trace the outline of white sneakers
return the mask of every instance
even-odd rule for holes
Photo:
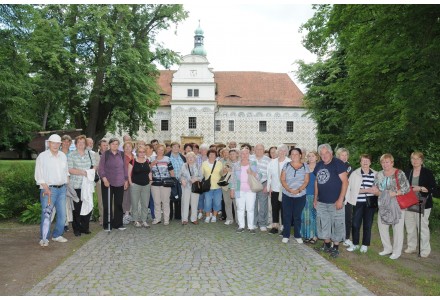
[[[232,220],[228,220],[223,224],[228,225],[234,224],[233,223],[233,221]]]
[[[210,223],[211,217],[209,216],[208,215],[205,219],[205,223]]]
[[[217,220],[216,216],[212,216],[211,221],[211,223],[216,223],[217,221]]]
[[[408,254],[415,253],[416,251],[416,249],[412,249],[408,248],[403,251]]]
[[[197,217],[199,220],[202,219],[203,215],[202,212],[199,212]]]
[[[282,243],[288,243],[289,242],[289,238],[283,238],[282,241]]]
[[[400,256],[401,255],[392,254],[390,257],[390,259],[395,260],[399,258]]]
[[[138,228],[141,228],[142,226],[140,222],[139,221],[135,221],[137,222],[134,222],[134,226]]]
[[[302,238],[297,238],[295,239],[298,244],[303,244],[303,242]]]
[[[347,251],[352,252],[357,250],[360,249],[359,245],[354,245],[350,246],[347,250]]]
[[[146,228],[150,228],[150,225],[146,222],[145,221],[142,223],[142,227]]]
[[[40,240],[39,244],[41,245],[39,246],[46,247],[49,245],[49,241],[47,240]]]
[[[361,254],[362,253],[366,253],[368,249],[368,247],[364,245],[362,245],[360,249]]]
[[[268,229],[264,226],[260,227],[260,229],[261,232],[266,232],[267,230]]]
[[[59,236],[55,238],[52,238],[53,241],[59,242],[63,243],[68,241],[67,239],[62,236]]]
[[[349,247],[353,246],[353,244],[351,240],[350,239],[346,239],[343,244],[345,247]]]
[[[392,252],[387,252],[384,250],[385,251],[379,252],[380,257],[381,256],[390,255],[391,253]]]

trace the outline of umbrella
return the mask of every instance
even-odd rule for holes
[[[45,240],[49,240],[49,236],[51,221],[51,215],[53,211],[54,206],[53,205],[51,202],[51,197],[49,194],[47,206],[45,207],[43,212],[44,216],[44,218],[42,228],[42,239]]]

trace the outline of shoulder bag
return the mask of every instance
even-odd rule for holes
[[[248,174],[248,183],[252,192],[256,193],[261,191],[263,190],[263,186],[261,182],[251,174]],[[249,164],[249,168],[251,167]]]
[[[191,192],[194,193],[201,194],[203,193],[202,189],[202,185],[200,180],[199,182],[198,180],[191,184]],[[191,171],[189,166],[187,163],[188,172],[189,170],[190,177],[192,177]]]
[[[215,161],[213,166],[211,172],[210,176],[206,180],[203,178],[201,183],[202,185],[202,192],[208,192],[211,188],[211,177],[217,161]]]
[[[171,177],[167,177],[169,178],[165,178],[161,179],[162,186],[167,187],[174,187],[175,185],[175,179]],[[156,164],[157,171],[159,172],[160,176],[161,177],[162,177],[159,169]]]
[[[418,203],[407,208],[407,211],[415,212],[424,215],[425,206],[429,195],[427,196],[420,196],[418,197],[419,201]]]
[[[401,209],[405,209],[409,207],[419,203],[419,200],[412,187],[410,187],[410,191],[407,194],[395,196]],[[400,185],[399,183],[397,173],[398,175],[398,171],[396,168],[395,175],[396,182],[397,188],[397,190],[400,190]]]
[[[378,196],[366,196],[366,206],[369,208],[378,208]],[[362,186],[365,190],[365,186],[362,180]],[[366,192],[365,194],[367,194]]]
[[[100,179],[99,175],[98,174],[97,170],[95,170],[95,176],[94,181],[95,183],[99,181]],[[90,152],[89,150],[88,153],[91,163],[91,165],[90,169],[93,169],[94,166],[93,166],[91,157]]]

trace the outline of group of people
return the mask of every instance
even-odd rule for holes
[[[289,243],[293,226],[293,240],[300,244],[304,242],[315,244],[319,239],[324,241],[322,245],[317,245],[316,250],[327,252],[333,257],[339,256],[339,244],[343,243],[351,251],[367,252],[371,237],[371,229],[376,206],[371,206],[369,200],[378,197],[378,224],[381,240],[384,248],[380,255],[390,255],[390,259],[398,259],[403,247],[404,223],[407,231],[407,253],[415,253],[417,245],[418,214],[399,209],[393,221],[384,220],[382,216],[396,200],[396,196],[408,193],[410,188],[428,198],[422,218],[420,251],[422,257],[427,257],[430,252],[428,225],[433,193],[436,186],[432,172],[423,166],[423,154],[417,151],[411,154],[412,169],[405,173],[394,168],[392,154],[384,154],[380,159],[382,170],[378,172],[370,168],[372,158],[367,154],[361,155],[359,168],[353,171],[348,161],[349,153],[347,149],[339,148],[334,158],[332,147],[327,144],[320,145],[317,150],[306,152],[302,149],[281,144],[267,149],[261,144],[254,145],[242,144],[239,148],[236,142],[212,145],[188,143],[182,147],[177,141],[165,146],[157,140],[146,143],[142,141],[133,142],[128,135],[124,136],[122,145],[117,138],[98,141],[98,151],[92,151],[94,141],[81,135],[75,138],[76,151],[68,152],[70,136],[53,135],[48,139],[49,149],[38,156],[36,165],[35,178],[41,190],[40,199],[44,209],[50,195],[57,214],[56,225],[52,236],[54,241],[63,242],[68,241],[62,236],[70,221],[76,236],[89,233],[90,209],[83,192],[83,181],[90,180],[92,170],[97,170],[96,187],[98,197],[99,221],[105,230],[125,230],[130,223],[139,228],[150,228],[148,214],[150,210],[153,225],[161,224],[168,225],[171,219],[180,219],[182,225],[205,223],[215,223],[223,219],[226,225],[237,223],[236,233],[248,232],[253,235],[258,231],[282,235],[282,243]],[[66,201],[66,192],[72,187],[78,201]],[[40,242],[42,246],[48,246],[48,240],[42,236]],[[194,187],[208,183],[208,187],[201,191]],[[390,240],[389,225],[393,227],[393,244]],[[362,244],[360,240],[361,225],[363,229]],[[386,203],[382,198],[392,199]]]

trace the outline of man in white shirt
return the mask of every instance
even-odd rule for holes
[[[67,239],[62,236],[64,232],[64,228],[66,217],[66,186],[69,174],[67,160],[66,156],[63,152],[59,150],[61,142],[61,136],[54,134],[49,137],[48,141],[49,149],[39,154],[36,161],[35,172],[35,178],[36,182],[40,187],[40,200],[42,207],[40,230],[41,239],[39,244],[42,246],[48,246],[49,242],[43,235],[43,222],[45,218],[44,211],[48,203],[49,197],[51,201],[57,212],[55,227],[52,234],[52,240],[59,242],[67,242]],[[47,239],[50,235],[50,228],[47,237]]]
[[[256,193],[256,199],[254,211],[254,227],[260,227],[260,230],[264,232],[267,231],[268,221],[268,201],[267,178],[268,166],[272,159],[264,155],[264,148],[263,144],[258,144],[254,146],[255,154],[253,158],[257,163],[258,173],[261,174],[260,181],[263,185],[263,190]]]

